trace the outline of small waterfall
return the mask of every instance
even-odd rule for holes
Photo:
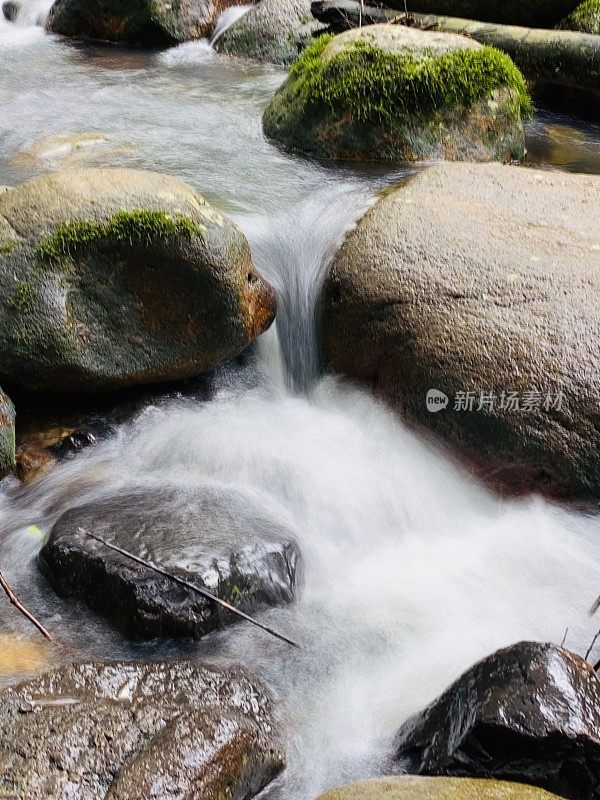
[[[16,16],[13,21],[15,25],[19,27],[44,26],[50,10],[55,0],[14,0],[14,5],[17,10]]]
[[[224,11],[220,15],[209,43],[213,47],[226,31],[247,13],[254,5],[248,4],[229,7]]]

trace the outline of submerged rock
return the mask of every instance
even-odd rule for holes
[[[292,532],[266,511],[252,495],[220,484],[207,481],[191,488],[177,485],[138,487],[67,512],[58,520],[41,552],[42,566],[60,595],[84,600],[89,607],[105,616],[129,638],[144,639],[160,636],[188,636],[199,638],[223,625],[238,621],[236,617],[200,595],[107,548],[78,531],[83,528],[170,571],[179,577],[209,591],[249,614],[263,607],[292,602],[294,596],[299,555]]]
[[[320,800],[559,800],[556,796],[538,788],[514,783],[497,781],[449,778],[438,778],[406,776],[397,778],[387,777],[353,784],[332,790],[321,796]]]
[[[284,65],[291,64],[310,43],[315,33],[324,27],[312,17],[310,0],[261,0],[256,5],[226,31],[216,45],[218,50],[227,53],[247,57],[260,62],[271,62]]]
[[[495,483],[519,489],[534,487],[562,494],[600,496],[600,321],[597,314],[600,285],[600,237],[596,214],[600,203],[600,178],[494,165],[445,164],[425,170],[385,196],[360,221],[336,257],[325,284],[322,305],[322,347],[327,369],[368,383],[402,415],[444,437]],[[431,389],[445,394],[449,402],[436,413],[430,413],[426,398]]]
[[[15,422],[16,419],[15,408],[9,397],[0,388],[0,479],[4,477],[14,468],[16,461]]]
[[[220,12],[226,5],[214,0],[129,0],[125,3],[120,0],[56,0],[50,11],[46,25],[48,29],[56,33],[72,37],[149,46],[166,46],[208,36],[212,30]]]
[[[600,0],[584,0],[575,10],[562,21],[559,27],[563,29],[581,32],[591,34],[600,35]]]
[[[153,173],[130,170],[88,169],[54,173],[26,183],[0,197],[0,374],[18,386],[37,391],[94,391],[176,380],[207,371],[237,354],[271,323],[276,309],[273,292],[255,270],[245,236],[190,187],[177,179]]]
[[[284,768],[284,757],[279,747],[272,699],[265,688],[248,672],[240,668],[223,669],[184,661],[151,663],[125,662],[77,664],[60,668],[19,686],[0,691],[0,795],[26,800],[133,800],[156,798],[168,800],[184,797],[201,797],[205,800],[246,800],[259,792]]]
[[[522,115],[530,112],[530,101],[523,76],[508,56],[460,35],[415,30],[404,26],[372,25],[348,31],[336,37],[323,36],[309,47],[292,67],[290,75],[264,111],[263,126],[267,136],[294,150],[330,158],[393,161],[413,161],[443,159],[464,161],[519,160],[525,155]]]
[[[597,800],[600,783],[600,681],[589,664],[580,657],[556,645],[531,642],[522,642],[494,653],[471,668],[426,709],[409,720],[398,733],[395,759],[399,768],[410,773],[480,777],[512,780],[539,786],[572,800]]]

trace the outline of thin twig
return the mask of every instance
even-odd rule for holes
[[[597,641],[600,637],[600,629],[596,634],[591,643],[587,651],[585,656],[585,660],[587,661],[595,646]]]
[[[121,548],[110,543],[101,537],[84,529],[79,526],[79,531],[83,534],[99,542],[114,551],[172,580],[180,585],[190,589],[194,591],[261,629],[280,640],[296,648],[301,649],[297,643],[272,629],[208,591],[180,578],[164,569]]]
[[[561,642],[561,648],[564,647],[569,632],[569,628],[568,626],[565,630],[565,632],[563,638]]]
[[[600,595],[595,601],[591,608],[590,607],[589,615],[592,616],[597,612],[600,607]]]
[[[4,577],[0,570],[0,586],[4,591],[10,602],[30,623],[34,625],[43,636],[54,645],[60,646],[60,644],[48,630],[27,609],[19,600]]]

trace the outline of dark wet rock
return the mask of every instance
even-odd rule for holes
[[[269,62],[286,65],[297,59],[301,51],[311,42],[313,37],[323,26],[312,16],[310,0],[262,0],[226,31],[217,44],[217,49],[226,53],[247,57],[260,62]]]
[[[495,484],[520,490],[534,488],[563,495],[600,496],[600,320],[597,312],[600,289],[600,235],[596,221],[600,198],[600,179],[596,177],[492,165],[443,164],[420,172],[402,186],[388,193],[362,218],[334,260],[324,288],[322,330],[324,360],[328,369],[369,384],[403,416],[441,436]],[[425,396],[434,388],[450,398],[447,407],[437,413],[428,412]]]
[[[63,667],[0,693],[0,795],[25,800],[133,800],[165,798],[198,797],[208,800],[247,800],[264,788],[284,767],[284,757],[280,749],[273,702],[265,687],[243,668],[225,669],[183,661],[141,664],[136,662],[86,663]]]
[[[203,373],[234,357],[271,323],[275,312],[274,293],[255,270],[246,238],[189,186],[169,176],[132,170],[88,169],[53,173],[24,184],[0,196],[0,373],[16,386],[35,391],[88,392],[179,380]]]
[[[292,67],[288,78],[265,109],[262,123],[266,136],[292,150],[327,158],[356,160],[409,162],[428,160],[475,161],[504,161],[521,160],[525,153],[523,118],[530,113],[530,101],[523,76],[507,55],[461,35],[382,24],[350,30],[335,37],[325,36],[315,41]]]
[[[10,398],[0,388],[0,478],[4,477],[12,470],[15,465],[15,423],[16,417],[15,408]]]
[[[2,12],[4,17],[7,21],[14,22],[18,15],[20,8],[20,4],[12,0],[8,0],[2,4]]]
[[[403,776],[381,778],[348,785],[332,790],[321,796],[318,800],[558,800],[557,796],[538,788],[515,783],[475,779]]]
[[[220,13],[228,4],[213,0],[126,0],[57,0],[52,7],[47,20],[47,28],[53,32],[72,37],[149,46],[164,46],[209,36]]]
[[[600,788],[600,681],[589,664],[580,657],[556,645],[531,642],[522,642],[494,653],[471,668],[440,697],[404,725],[398,734],[395,759],[399,768],[410,773],[478,777],[518,781],[538,786],[573,800],[597,800]]]
[[[410,0],[409,7],[410,11],[469,18],[477,20],[535,27],[551,27],[556,24],[577,5],[577,0]],[[404,0],[386,0],[385,4],[404,11]]]
[[[252,613],[261,608],[291,602],[294,596],[299,557],[292,531],[283,524],[252,495],[225,485],[199,480],[196,486],[164,485],[138,487],[67,512],[57,521],[41,553],[42,567],[61,596],[80,599],[112,622],[127,636],[134,639],[146,639],[158,636],[188,636],[199,638],[221,626],[236,621],[236,617],[192,590],[181,586],[80,533],[80,527],[167,569],[183,579],[209,591],[246,612]]]

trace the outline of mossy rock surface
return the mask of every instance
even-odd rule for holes
[[[15,408],[10,398],[0,388],[0,478],[4,477],[14,468],[16,461],[15,424],[16,415]]]
[[[577,5],[577,0],[409,0],[409,11],[461,17],[477,20],[533,27],[553,27]],[[404,0],[389,0],[386,4],[404,11]]]
[[[508,56],[459,35],[415,30],[402,26],[375,25],[348,31],[336,37],[322,36],[307,48],[291,69],[290,75],[265,110],[263,124],[265,135],[292,150],[327,158],[408,162],[426,160],[508,161],[521,159],[525,152],[522,116],[529,113],[531,106],[524,79]]]
[[[489,780],[405,776],[376,779],[350,785],[332,790],[321,796],[320,800],[558,800],[557,796],[537,788],[521,784]]]
[[[0,365],[0,373],[12,384],[35,391],[95,391],[182,379],[208,370],[236,355],[272,322],[275,310],[273,292],[255,270],[246,238],[189,186],[169,176],[131,170],[91,169],[53,173],[22,185],[0,196]]]
[[[585,0],[569,15],[562,21],[559,27],[563,29],[598,35],[600,35],[600,0]]]
[[[50,11],[46,25],[50,31],[71,37],[152,46],[166,46],[210,35],[222,6],[213,0],[56,0]]]
[[[296,60],[301,52],[310,44],[315,33],[324,27],[312,17],[310,0],[261,0],[252,9],[226,31],[216,46],[219,51],[250,58],[259,62],[268,62],[287,65]]]
[[[600,177],[489,164],[447,164],[424,169],[399,188],[390,191],[361,219],[336,256],[325,284],[322,305],[322,343],[325,366],[331,371],[364,382],[406,418],[439,435],[490,481],[523,491],[532,487],[565,495],[600,496],[600,321],[597,309],[600,292],[600,234],[596,218],[600,202]],[[430,414],[425,396],[435,388],[450,398],[447,408]],[[460,394],[471,393],[471,405],[459,403]],[[493,398],[478,409],[482,393]]]

